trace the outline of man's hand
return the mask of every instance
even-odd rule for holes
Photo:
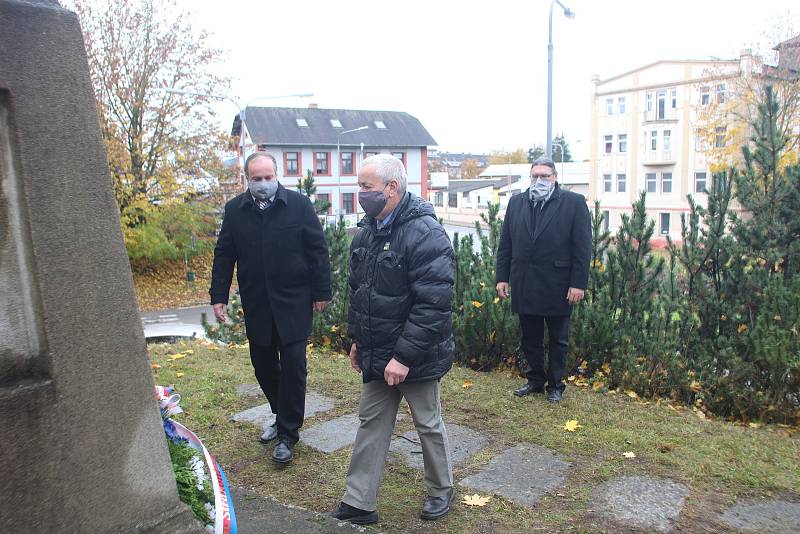
[[[228,321],[228,317],[226,311],[226,304],[218,303],[213,305],[214,314],[218,321],[222,323],[226,323]]]
[[[570,304],[575,304],[580,301],[583,300],[585,292],[584,290],[570,287],[567,294],[567,299]]]
[[[357,347],[354,342],[351,347],[349,355],[350,357],[351,367],[358,372],[361,373],[361,369],[357,357]]]
[[[508,282],[499,282],[496,286],[496,290],[497,294],[501,299],[506,299],[510,294],[510,290]]]
[[[316,301],[314,302],[313,303],[313,307],[314,311],[318,313],[322,312],[330,301]]]
[[[386,383],[390,386],[394,386],[404,381],[409,371],[409,368],[399,362],[394,358],[392,358],[387,365],[385,369],[384,376]]]

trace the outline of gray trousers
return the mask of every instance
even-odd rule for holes
[[[447,495],[453,486],[452,467],[446,430],[441,416],[440,395],[440,382],[436,380],[414,383],[402,383],[391,388],[384,380],[373,380],[363,385],[359,410],[360,426],[356,437],[346,483],[346,492],[342,500],[346,504],[367,511],[376,510],[378,490],[384,474],[384,468],[401,399],[405,398],[411,409],[413,420],[421,442],[424,464],[425,482],[429,496],[438,497]]]

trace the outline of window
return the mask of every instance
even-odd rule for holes
[[[695,129],[694,136],[694,147],[695,151],[702,151],[704,148],[703,144],[704,146],[702,131],[699,129]]]
[[[606,107],[607,115],[613,115],[614,105],[614,103],[613,98],[607,98],[606,101]]]
[[[664,130],[663,133],[663,150],[668,153],[671,149],[671,130]]]
[[[336,119],[330,119],[330,123],[332,127],[337,128],[342,128],[342,124],[341,124],[340,120]]]
[[[610,226],[610,211],[608,210],[604,210],[603,213],[603,231],[608,231]]]
[[[725,147],[726,143],[726,127],[716,127],[715,132],[715,148],[721,148]]]
[[[308,127],[308,124],[306,120],[302,118],[296,118],[296,123],[298,127]]]
[[[354,152],[342,152],[340,159],[340,173],[343,175],[355,175],[354,166]]]
[[[666,110],[666,91],[658,91],[657,96],[657,103],[656,120],[662,120],[665,118]]]
[[[375,151],[367,151],[362,154],[364,154],[364,158],[371,157],[371,156],[379,154],[379,152]]]
[[[716,95],[716,102],[719,104],[727,102],[726,88],[725,84],[717,84],[715,89]]]
[[[660,221],[659,230],[661,235],[668,235],[670,228],[670,213],[660,213]]]
[[[342,202],[345,215],[346,214],[350,214],[354,213],[354,199],[355,193],[349,192],[351,193],[342,193]]]
[[[612,191],[612,175],[610,174],[604,174],[603,177],[603,191],[606,193],[611,193]]]
[[[702,86],[700,89],[700,106],[707,106],[710,102],[710,88],[707,86]]]
[[[627,151],[627,134],[619,134],[618,137],[618,144],[619,152],[622,153],[626,153]]]
[[[443,192],[436,192],[434,198],[434,205],[438,207],[442,207],[443,205]]]
[[[652,112],[653,110],[653,93],[650,92],[646,94],[646,111],[648,112]]]
[[[287,176],[300,176],[300,152],[284,152],[284,174]]]
[[[618,111],[620,115],[622,115],[626,113],[626,98],[624,97],[619,97],[618,100]]]
[[[666,173],[662,173],[661,180],[661,193],[672,193],[672,173],[668,173],[664,172]]]
[[[315,162],[315,175],[330,175],[330,152],[314,152]]]
[[[331,214],[331,209],[330,194],[328,193],[317,193],[316,196],[316,200],[320,202],[321,203],[326,204],[328,205],[327,212]]]
[[[452,193],[448,193],[448,206],[451,208],[457,208],[458,204],[458,198],[457,193],[450,192]]]
[[[646,173],[646,193],[657,193],[657,184],[656,173]]]
[[[650,146],[649,144],[650,151],[656,151],[657,149],[657,131],[651,131],[650,134]]]
[[[695,193],[707,193],[707,176],[706,172],[695,172]]]
[[[462,192],[462,199],[464,200],[468,200],[469,196],[469,193],[465,191],[466,192]]]
[[[375,120],[374,123],[375,127],[379,129],[385,129],[387,128],[384,122],[379,120]]]
[[[613,147],[613,135],[605,135],[604,138],[604,151],[607,155],[608,154],[612,153]]]
[[[620,193],[626,192],[626,174],[617,174],[617,192]]]
[[[404,152],[392,152],[391,155],[401,160],[404,166],[405,168],[406,166],[406,153]]]
[[[671,109],[676,109],[677,107],[677,89],[671,89],[670,93]]]

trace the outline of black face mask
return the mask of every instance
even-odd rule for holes
[[[388,201],[388,199],[383,192],[386,188],[385,186],[382,191],[374,191],[358,192],[358,198],[359,204],[367,215],[373,217],[377,217],[384,209]]]

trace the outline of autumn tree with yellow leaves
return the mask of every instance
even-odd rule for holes
[[[214,73],[214,67],[222,61],[223,53],[209,44],[209,33],[193,29],[188,13],[179,12],[171,0],[73,0],[72,6],[80,19],[102,132],[125,238],[129,251],[138,249],[145,256],[151,251],[156,259],[178,256],[181,251],[173,236],[157,224],[158,213],[172,209],[197,196],[198,183],[214,181],[224,173],[220,156],[226,145],[226,137],[215,121],[209,97],[173,94],[166,90],[221,94],[228,92],[228,80]],[[183,210],[184,220],[197,223],[196,233],[208,233],[208,209]]]

